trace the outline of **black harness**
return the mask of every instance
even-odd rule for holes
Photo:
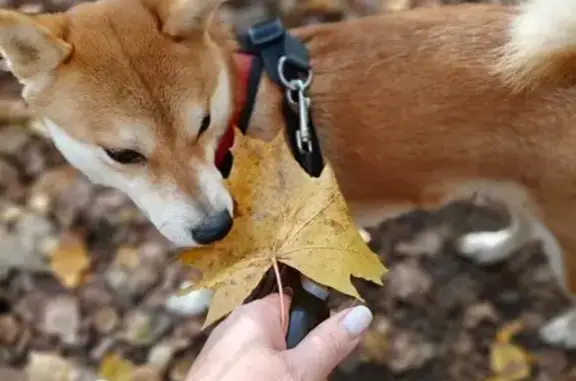
[[[282,108],[288,143],[295,159],[308,174],[313,177],[319,177],[324,167],[324,162],[310,108],[310,99],[307,95],[307,91],[312,81],[313,76],[306,47],[298,40],[289,34],[279,19],[258,23],[251,27],[246,34],[238,36],[242,52],[253,56],[248,79],[246,104],[239,117],[238,128],[245,134],[248,127],[260,81],[263,71],[284,92]]]

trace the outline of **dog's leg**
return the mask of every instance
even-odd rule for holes
[[[550,345],[561,346],[571,349],[576,349],[576,296],[576,252],[576,237],[573,230],[576,229],[576,211],[570,210],[568,199],[553,205],[545,205],[545,209],[548,225],[552,233],[559,243],[559,247],[551,244],[551,240],[544,237],[544,246],[550,262],[551,267],[568,294],[572,294],[573,298],[573,307],[567,311],[555,317],[545,324],[539,331],[541,339]]]
[[[516,220],[508,229],[492,232],[481,232],[468,234],[459,240],[459,249],[461,254],[481,264],[493,264],[507,259],[525,241],[527,229],[521,225],[528,222]],[[539,332],[541,339],[548,344],[555,346],[560,346],[576,350],[576,305],[564,313],[553,318],[542,327]],[[534,237],[542,241],[544,251],[548,258],[550,266],[560,285],[565,286],[567,292],[574,291],[574,285],[570,286],[570,274],[564,255],[554,236],[539,222],[535,221],[532,226]]]
[[[511,209],[512,221],[509,227],[499,231],[470,233],[460,238],[457,244],[460,254],[481,264],[492,264],[505,260],[524,243],[529,239],[539,239],[542,243],[544,252],[547,256],[552,271],[559,283],[568,294],[576,292],[576,256],[570,254],[576,253],[576,238],[573,233],[576,220],[576,212],[572,212],[568,206],[570,202],[558,196],[556,203],[539,203],[546,225],[532,216],[528,217],[523,211],[516,213]],[[576,349],[576,303],[573,308],[553,318],[542,327],[539,333],[542,340],[550,345]]]
[[[532,237],[532,224],[530,220],[520,215],[513,215],[510,226],[497,231],[486,231],[469,233],[459,238],[456,243],[456,250],[463,256],[483,265],[493,264],[505,260],[524,244],[528,239]]]
[[[576,306],[566,312],[554,318],[542,327],[539,332],[541,339],[547,343],[554,346],[562,346],[571,349],[576,349]]]
[[[494,231],[479,231],[466,234],[460,237],[456,242],[456,248],[459,254],[477,263],[487,265],[505,260],[533,236],[533,228],[532,224],[533,218],[532,206],[534,203],[531,196],[523,186],[510,182],[487,180],[474,180],[453,184],[446,184],[438,189],[443,190],[440,200],[440,204],[445,204],[458,200],[470,202],[479,207],[499,210],[506,213],[510,216],[510,222],[508,226],[500,230]]]
[[[527,222],[517,221],[507,229],[493,232],[480,232],[468,234],[459,240],[458,249],[463,256],[470,258],[481,264],[493,264],[507,259],[524,241],[526,231],[521,225]],[[555,346],[560,346],[576,350],[576,305],[564,313],[555,317],[544,325],[539,332],[541,339],[548,344]],[[569,287],[566,274],[567,270],[563,260],[563,254],[554,238],[547,230],[538,232],[537,227],[534,231],[536,238],[541,239],[552,270],[561,285]]]

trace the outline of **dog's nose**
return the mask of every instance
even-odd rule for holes
[[[228,211],[224,210],[208,217],[197,227],[192,230],[192,237],[198,244],[205,245],[221,240],[230,232],[233,224],[233,220]]]

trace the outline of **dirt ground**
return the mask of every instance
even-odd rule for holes
[[[112,352],[134,364],[134,381],[181,381],[207,335],[201,331],[201,320],[179,316],[165,307],[166,298],[194,274],[177,263],[163,238],[125,196],[113,190],[95,186],[68,166],[53,146],[36,131],[34,121],[27,120],[17,101],[18,86],[8,74],[0,75],[0,381],[96,381],[99,367]],[[556,285],[539,242],[530,243],[504,264],[482,269],[458,257],[451,243],[463,232],[499,228],[507,222],[502,213],[465,204],[452,204],[434,213],[418,211],[371,229],[372,246],[390,270],[383,289],[357,282],[363,294],[376,314],[375,322],[359,348],[332,376],[331,381],[436,381],[517,380],[492,371],[490,358],[499,332],[512,322],[522,322],[522,331],[513,338],[513,344],[527,354],[531,371],[528,380],[557,381],[576,380],[576,354],[544,345],[535,334],[541,323],[569,306],[569,300]],[[279,13],[289,26],[392,11],[410,6],[436,6],[439,0],[259,0],[234,0],[224,7],[222,15],[242,29],[255,22]],[[62,242],[78,242],[89,254],[90,272],[84,285],[72,291],[62,286],[50,270],[50,257]],[[34,11],[66,9],[74,0],[0,0],[3,5]],[[353,302],[335,293],[329,302],[336,310]]]

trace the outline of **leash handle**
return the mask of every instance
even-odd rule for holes
[[[287,349],[293,348],[300,343],[306,335],[322,322],[330,317],[330,311],[326,302],[329,294],[327,290],[302,277],[298,271],[280,263],[280,275],[282,279],[283,287],[292,289],[292,299],[288,319],[288,328],[286,336]],[[258,286],[244,302],[247,303],[275,292],[282,292],[277,288],[276,276],[272,268],[266,274]]]
[[[302,282],[300,273],[292,268],[287,271],[292,273],[287,276],[290,280],[288,286],[293,290],[293,294],[289,314],[289,320],[286,338],[287,348],[290,349],[298,345],[306,335],[331,315],[326,303],[329,294],[327,290],[318,286],[312,282],[305,280]]]

